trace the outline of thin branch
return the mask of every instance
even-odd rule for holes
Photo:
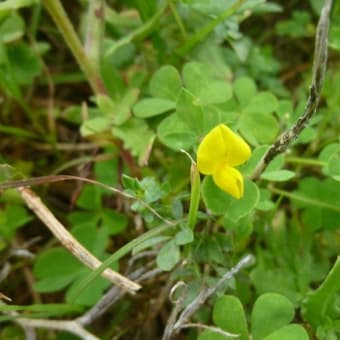
[[[188,324],[188,319],[213,295],[214,295],[219,288],[243,269],[244,268],[254,264],[255,259],[252,255],[248,255],[244,257],[229,271],[224,274],[213,287],[203,289],[198,295],[182,312],[175,323],[173,321],[173,315],[170,316],[163,336],[162,340],[169,340],[175,335],[179,332],[183,325]],[[180,308],[185,297],[184,295],[176,301],[175,304],[174,310]]]
[[[318,23],[316,35],[312,77],[312,83],[310,87],[309,94],[304,111],[294,125],[281,135],[278,139],[266,152],[258,164],[251,177],[254,180],[258,179],[271,161],[273,159],[279,154],[285,151],[291,143],[293,141],[297,138],[309,122],[312,117],[315,113],[320,99],[321,91],[326,70],[327,58],[328,37],[329,27],[330,13],[332,5],[332,0],[326,0],[321,12],[320,18]]]
[[[92,269],[98,268],[103,263],[94,256],[70,234],[66,229],[55,217],[34,192],[26,188],[19,188],[18,190],[21,196],[27,205],[36,215],[50,230],[55,236],[64,246],[68,250],[83,263]],[[102,276],[124,289],[132,293],[141,288],[141,286],[109,268],[107,268],[102,272]]]
[[[163,335],[162,340],[170,340],[175,330],[175,328],[176,320],[181,308],[187,294],[187,286],[183,281],[179,281],[174,285],[170,291],[170,297],[169,297],[171,302],[174,303],[174,307],[172,310],[167,322]],[[174,299],[175,292],[180,288],[184,289],[183,290],[179,297],[176,299]]]
[[[49,176],[43,176],[25,179],[19,180],[8,181],[0,183],[0,190],[15,188],[29,187],[31,186],[61,181],[72,180],[76,180],[96,185],[101,187],[109,191],[113,192],[122,196],[123,197],[135,200],[141,203],[141,204],[158,218],[170,226],[176,225],[176,223],[169,220],[160,215],[159,213],[148,204],[139,198],[125,192],[116,188],[94,180],[82,177],[69,175],[53,175]]]
[[[106,292],[100,299],[97,303],[81,316],[76,319],[78,323],[84,326],[91,324],[92,322],[100,317],[107,312],[108,308],[109,309],[127,293],[114,286]],[[157,268],[149,271],[146,271],[144,266],[131,273],[128,277],[136,282],[141,282],[156,276],[163,272]]]

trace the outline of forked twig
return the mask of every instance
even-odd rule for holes
[[[197,296],[181,313],[176,322],[175,318],[182,303],[184,299],[184,296],[180,297],[176,302],[172,313],[168,320],[168,322],[164,332],[162,340],[169,340],[178,333],[181,329],[190,326],[184,326],[190,324],[188,321],[193,314],[224,284],[238,273],[244,268],[251,265],[256,261],[252,255],[248,255],[243,258],[232,268],[221,277],[215,285],[209,288],[204,288]]]
[[[282,134],[278,139],[266,152],[260,161],[252,174],[251,179],[255,180],[259,178],[262,173],[271,161],[274,158],[279,154],[286,151],[291,142],[297,138],[306,126],[316,111],[320,99],[321,91],[326,70],[329,25],[330,17],[330,13],[332,5],[332,0],[325,0],[325,3],[322,9],[317,27],[315,43],[315,47],[312,76],[312,82],[309,90],[309,94],[304,111],[295,124]]]

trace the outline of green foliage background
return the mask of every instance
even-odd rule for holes
[[[107,265],[127,275],[138,268],[161,269],[162,273],[142,283],[144,290],[135,297],[125,296],[89,328],[99,338],[161,338],[171,310],[167,297],[171,286],[181,279],[189,286],[184,305],[188,305],[205,285],[210,287],[245,255],[254,255],[255,263],[235,276],[193,316],[192,321],[240,335],[237,339],[272,340],[281,339],[338,339],[340,332],[339,305],[340,273],[339,253],[340,245],[340,115],[340,70],[338,58],[340,47],[340,5],[335,0],[331,17],[328,69],[317,114],[285,153],[276,157],[256,181],[249,179],[265,151],[303,112],[310,83],[316,25],[323,1],[191,0],[145,1],[133,0],[92,2],[105,5],[105,17],[95,16],[88,1],[8,0],[0,3],[0,182],[38,176],[68,174],[91,178],[122,191],[123,196],[95,185],[73,182],[62,182],[34,188],[54,213],[84,246]],[[87,269],[57,243],[24,204],[15,189],[0,191],[0,265],[11,269],[5,274],[1,274],[0,291],[13,299],[12,304],[0,305],[0,339],[24,339],[24,333],[7,312],[14,311],[26,317],[69,318],[81,315],[98,302],[109,286],[109,282]],[[239,201],[219,190],[209,176],[191,181],[191,161],[203,136],[219,123],[224,123],[240,134],[252,147],[252,158],[239,169],[245,177],[245,196]],[[181,339],[217,340],[232,338],[210,329],[189,328],[181,331]],[[66,10],[58,21],[51,20],[60,3]],[[60,25],[69,19],[76,31],[60,31]],[[29,252],[29,256],[15,256],[16,248]],[[55,332],[54,338],[69,339],[73,336]],[[200,201],[190,190],[192,184],[200,194]],[[80,37],[80,46],[72,40],[73,34]],[[46,331],[38,330],[39,337],[46,338]],[[158,301],[153,310],[149,301]]]

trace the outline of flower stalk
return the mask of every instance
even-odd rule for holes
[[[200,198],[200,175],[195,162],[192,162],[191,169],[191,189],[190,204],[188,218],[188,225],[193,231],[195,227],[197,220],[197,216]]]

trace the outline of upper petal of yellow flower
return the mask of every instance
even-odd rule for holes
[[[220,162],[224,160],[226,154],[226,150],[225,139],[223,135],[223,129],[221,128],[222,124],[212,129],[202,140],[198,148],[197,155],[197,164],[198,170],[202,173],[206,175],[213,174],[216,168]]]
[[[250,157],[251,153],[250,147],[248,145],[243,139],[224,124],[220,124],[212,129],[203,139],[199,146],[197,153],[197,165],[200,172],[204,174],[214,174],[217,166],[221,163],[226,163],[231,167],[239,165],[245,162]]]
[[[251,154],[251,150],[248,144],[244,140],[244,139],[230,129],[230,128],[223,124],[217,126],[221,131],[224,140],[225,146],[225,156],[224,160],[226,161],[228,165],[233,166],[231,167],[237,166],[245,162],[249,159]]]
[[[213,175],[213,179],[215,183],[219,188],[228,193],[235,198],[240,199],[243,195],[244,190],[243,177],[241,173],[236,169],[225,164],[221,164],[221,165],[217,167],[216,171]]]

